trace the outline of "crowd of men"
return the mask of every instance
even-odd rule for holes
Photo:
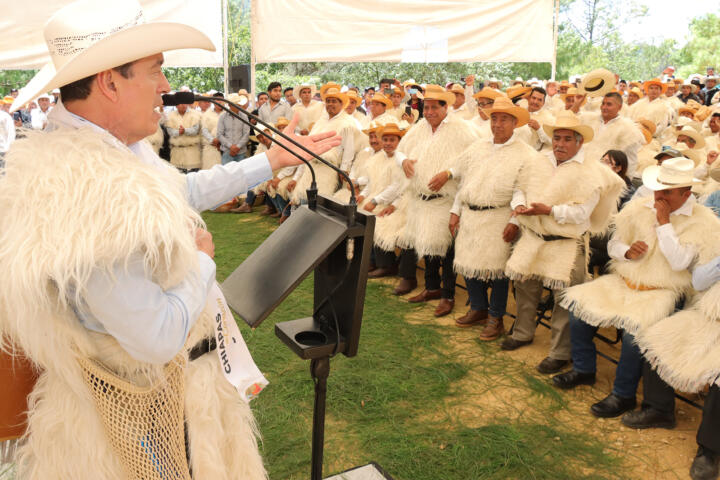
[[[406,300],[413,303],[440,300],[433,314],[439,318],[453,312],[457,273],[464,277],[471,308],[454,322],[460,328],[478,327],[481,341],[501,340],[501,350],[515,350],[533,342],[538,304],[546,291],[552,292],[551,344],[547,357],[536,367],[562,389],[595,383],[596,353],[593,337],[600,326],[622,329],[622,351],[612,392],[590,409],[597,417],[620,417],[631,428],[674,428],[674,389],[707,393],[691,475],[695,479],[717,478],[720,459],[720,357],[715,349],[720,337],[720,248],[715,240],[720,232],[720,165],[717,161],[720,144],[720,87],[713,69],[687,79],[675,78],[671,67],[659,78],[629,83],[603,68],[569,81],[516,80],[506,87],[497,78],[478,83],[473,75],[443,86],[386,78],[376,87],[302,84],[286,88],[276,81],[256,96],[242,89],[226,99],[282,130],[297,115],[296,134],[305,135],[335,131],[343,140],[322,157],[349,174],[351,186],[324,164],[312,161],[319,193],[347,203],[353,195],[361,212],[377,216],[370,278],[398,276],[395,295],[407,295],[417,289],[416,264],[424,260],[424,287]],[[215,105],[203,101],[165,109],[155,134],[147,138],[157,154],[185,173],[242,160],[269,148],[274,135],[262,125],[249,126]],[[311,173],[304,165],[276,170],[273,178],[217,208],[219,212],[249,213],[260,199],[266,205],[261,213],[285,220],[305,201]],[[43,128],[54,99],[45,95],[7,120],[8,96],[0,113],[0,155],[6,151],[18,128]],[[518,313],[511,330],[506,333],[505,316],[511,281]],[[644,394],[641,408],[636,410],[636,391],[642,377]],[[240,109],[231,106],[233,112],[247,119]]]

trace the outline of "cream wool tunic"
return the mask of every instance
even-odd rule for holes
[[[568,287],[579,244],[585,243],[585,232],[596,233],[605,232],[611,215],[617,210],[617,200],[626,185],[618,175],[597,160],[586,158],[580,163],[571,159],[556,167],[547,156],[543,161],[527,163],[519,176],[518,184],[526,199],[526,206],[536,202],[552,206],[559,205],[580,205],[599,193],[599,200],[589,218],[589,227],[573,223],[558,224],[553,215],[518,216],[521,232],[506,266],[506,275],[513,280],[539,279],[548,288],[554,289]],[[553,235],[567,238],[546,241],[540,235]]]
[[[454,267],[456,272],[467,278],[490,280],[503,277],[506,263],[510,255],[511,243],[503,241],[502,234],[511,217],[510,202],[517,183],[517,178],[525,162],[540,162],[544,160],[540,154],[531,147],[513,136],[503,145],[494,145],[492,139],[479,139],[460,155],[455,170],[459,178],[459,187],[452,212],[460,216],[459,230],[456,236]],[[469,206],[492,208],[480,210],[472,210]]]
[[[632,178],[637,170],[637,153],[645,142],[644,138],[640,130],[632,120],[619,116],[605,123],[600,113],[580,115],[583,123],[593,128],[594,136],[591,142],[584,146],[586,156],[595,159],[601,159],[604,154],[611,149],[623,151],[628,157],[627,177]]]
[[[466,121],[454,115],[447,115],[434,133],[426,119],[420,120],[403,138],[398,147],[410,159],[418,160],[415,164],[415,174],[410,180],[407,192],[408,212],[407,224],[399,243],[405,248],[414,248],[419,256],[444,256],[453,240],[448,228],[450,212],[457,190],[457,180],[449,179],[438,192],[431,191],[428,187],[429,180],[439,173],[449,170],[455,166],[456,158],[462,152],[477,138],[473,130]],[[440,196],[431,200],[423,200],[420,196]]]
[[[188,108],[184,115],[180,115],[178,111],[174,110],[168,114],[166,124],[167,127],[177,130],[182,125],[186,130],[194,127],[198,127],[198,133],[194,135],[183,134],[176,137],[170,136],[171,154],[171,163],[175,166],[179,168],[189,169],[200,168],[202,164],[200,141],[201,136],[199,132],[201,117],[200,113],[194,109]]]
[[[672,110],[661,96],[650,103],[647,97],[643,97],[631,106],[629,113],[630,118],[634,121],[643,118],[650,119],[657,127],[654,137],[660,138],[670,123],[672,118]]]
[[[83,377],[80,359],[100,362],[109,373],[144,390],[164,379],[163,367],[133,359],[112,336],[84,328],[76,316],[69,298],[74,290],[81,299],[92,270],[108,271],[140,252],[154,281],[165,289],[173,288],[198,268],[194,229],[203,225],[201,217],[188,205],[185,177],[169,166],[159,169],[144,163],[128,149],[117,148],[106,140],[110,136],[87,128],[39,132],[15,142],[8,155],[0,198],[3,214],[0,218],[0,284],[0,335],[20,347],[42,372],[29,400],[28,433],[17,454],[17,478],[94,480],[129,478],[110,440],[98,408]],[[190,443],[190,465],[196,478],[243,479],[266,479],[256,442],[255,426],[250,409],[223,377],[217,355],[205,355],[184,366],[185,387],[184,406]],[[206,309],[191,330],[185,348],[192,348],[200,339],[213,337],[213,320]],[[184,348],[176,359],[187,356]]]
[[[614,238],[628,245],[640,240],[648,245],[648,252],[639,259],[632,261],[622,261],[612,260],[610,265],[612,273],[598,278],[590,282],[568,288],[564,293],[560,304],[572,312],[588,324],[596,326],[615,326],[634,334],[671,314],[679,297],[691,292],[691,275],[688,269],[674,272],[659,247],[656,229],[657,225],[656,214],[653,208],[648,208],[648,198],[639,198],[629,201],[616,217]],[[718,253],[717,239],[720,234],[720,222],[711,210],[694,202],[691,215],[670,215],[670,221],[681,244],[692,244],[697,251],[700,263],[706,263]],[[630,288],[625,280],[635,286],[650,287],[651,291]]]
[[[292,107],[292,111],[300,114],[300,118],[298,124],[298,128],[301,130],[310,130],[310,128],[321,116],[324,110],[324,103],[311,99],[310,103],[306,107],[300,100]]]
[[[342,136],[350,135],[359,139],[363,134],[358,129],[356,121],[343,110],[331,119],[326,115],[321,116],[315,123],[310,133],[312,135],[329,131],[333,131]],[[318,193],[327,196],[332,196],[338,188],[339,180],[337,172],[315,159],[311,159],[310,162],[315,172]],[[294,177],[297,183],[291,195],[292,203],[299,204],[306,199],[306,190],[311,186],[312,178],[310,169],[304,164],[298,168]],[[342,153],[339,147],[335,147],[320,156],[325,160],[339,168],[342,160]],[[358,141],[354,141],[355,148],[358,149]]]
[[[480,115],[476,115],[469,120],[467,120],[468,122],[475,131],[478,138],[488,139],[493,137],[491,129],[490,120],[484,120]]]
[[[720,377],[720,283],[716,283],[711,288],[699,295],[684,309],[652,325],[637,332],[635,339],[645,358],[656,370],[662,379],[674,388],[684,392],[698,392],[703,390],[707,384],[718,384]]]
[[[149,143],[153,150],[156,155],[158,155],[161,148],[162,148],[164,141],[164,133],[159,122],[156,131],[145,139]]]
[[[201,150],[202,166],[203,169],[208,169],[213,166],[221,163],[221,152],[208,141],[202,134],[202,130],[207,130],[213,138],[217,138],[217,126],[219,118],[219,114],[212,108],[208,108],[201,116],[201,138],[202,152]]]
[[[547,136],[542,127],[545,124],[551,125],[554,123],[555,119],[551,112],[545,109],[540,109],[539,111],[530,113],[530,118],[537,121],[540,125],[540,129],[536,130],[526,124],[520,127],[515,130],[515,135],[530,146],[537,151],[550,149],[552,143],[551,139]]]
[[[389,215],[378,217],[378,213],[388,206],[392,205],[396,207],[400,206],[400,197],[408,182],[397,160],[406,156],[396,151],[392,157],[388,157],[385,151],[381,150],[370,157],[365,164],[365,171],[368,177],[368,183],[363,192],[365,198],[358,208],[364,213],[376,216],[374,239],[375,244],[382,249],[388,251],[394,250],[398,237],[404,224],[404,215],[400,212],[396,211]],[[378,203],[371,213],[361,206],[381,195],[388,201]]]

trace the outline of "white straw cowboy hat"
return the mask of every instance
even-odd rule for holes
[[[128,0],[108,2],[97,0],[81,0],[61,8],[47,22],[43,31],[51,61],[43,67],[21,91],[13,104],[13,110],[17,109],[40,94],[109,69],[165,51],[188,48],[198,48],[215,51],[214,45],[204,33],[190,26],[173,22],[145,22],[141,6],[134,0]]]
[[[543,125],[542,127],[548,136],[552,138],[555,130],[570,130],[582,135],[585,144],[589,142],[594,138],[594,132],[591,126],[582,124],[579,118],[573,113],[567,110],[564,110],[557,114],[554,125]]]
[[[679,130],[673,132],[677,139],[680,135],[684,135],[694,140],[696,145],[692,148],[698,150],[704,148],[706,144],[705,137],[693,127],[689,125],[685,125]]]
[[[483,109],[483,112],[489,117],[494,113],[506,113],[516,118],[517,122],[515,129],[527,124],[529,117],[529,113],[526,109],[516,106],[507,96],[501,96],[495,100],[492,107]]]
[[[615,78],[615,74],[606,69],[600,68],[587,73],[583,78],[578,88],[579,92],[582,94],[586,94],[591,97],[601,97],[615,88],[616,81]]]
[[[655,191],[692,186],[701,182],[694,177],[695,165],[693,161],[684,157],[666,159],[661,165],[648,166],[643,172],[642,177],[643,184],[651,190]]]
[[[293,91],[293,94],[295,98],[299,99],[301,91],[305,89],[310,89],[311,98],[315,96],[316,91],[316,87],[314,84],[308,83],[303,83],[301,84],[296,86]]]

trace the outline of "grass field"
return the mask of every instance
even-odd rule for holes
[[[605,479],[626,478],[618,450],[608,448],[604,440],[563,420],[567,415],[567,399],[525,365],[509,356],[500,355],[495,345],[475,341],[458,345],[447,328],[429,320],[432,316],[425,306],[413,306],[391,294],[389,283],[373,281],[368,284],[359,354],[351,359],[340,356],[332,360],[328,388],[324,476],[375,460],[396,480],[541,479]],[[274,336],[273,323],[308,316],[312,311],[312,278],[308,279],[255,331],[241,323],[242,333],[257,363],[271,384],[252,404],[263,435],[262,451],[271,479],[305,479],[309,477],[313,390],[308,362],[300,360]],[[275,219],[211,213],[203,215],[215,239],[219,281],[223,280],[276,228]]]

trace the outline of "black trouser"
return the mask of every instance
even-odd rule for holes
[[[711,451],[715,454],[720,454],[720,388],[716,385],[711,385],[708,396],[705,399],[702,418],[697,434],[697,443],[704,448]]]
[[[425,256],[425,290],[437,290],[441,288],[442,281],[442,298],[449,299],[454,299],[456,276],[453,265],[454,259],[454,245],[451,245],[447,251],[444,257],[436,256]],[[442,277],[439,271],[442,266]]]
[[[663,381],[652,366],[644,359],[642,379],[643,379],[643,397],[642,408],[652,408],[668,415],[674,416],[675,398],[675,393],[673,388]]]
[[[375,263],[376,267],[381,268],[390,268],[396,265],[397,259],[394,251],[386,251],[376,246],[373,246],[374,251]]]
[[[416,279],[417,257],[416,252],[412,249],[404,249],[400,251],[399,262],[399,276],[404,279],[412,280]]]

